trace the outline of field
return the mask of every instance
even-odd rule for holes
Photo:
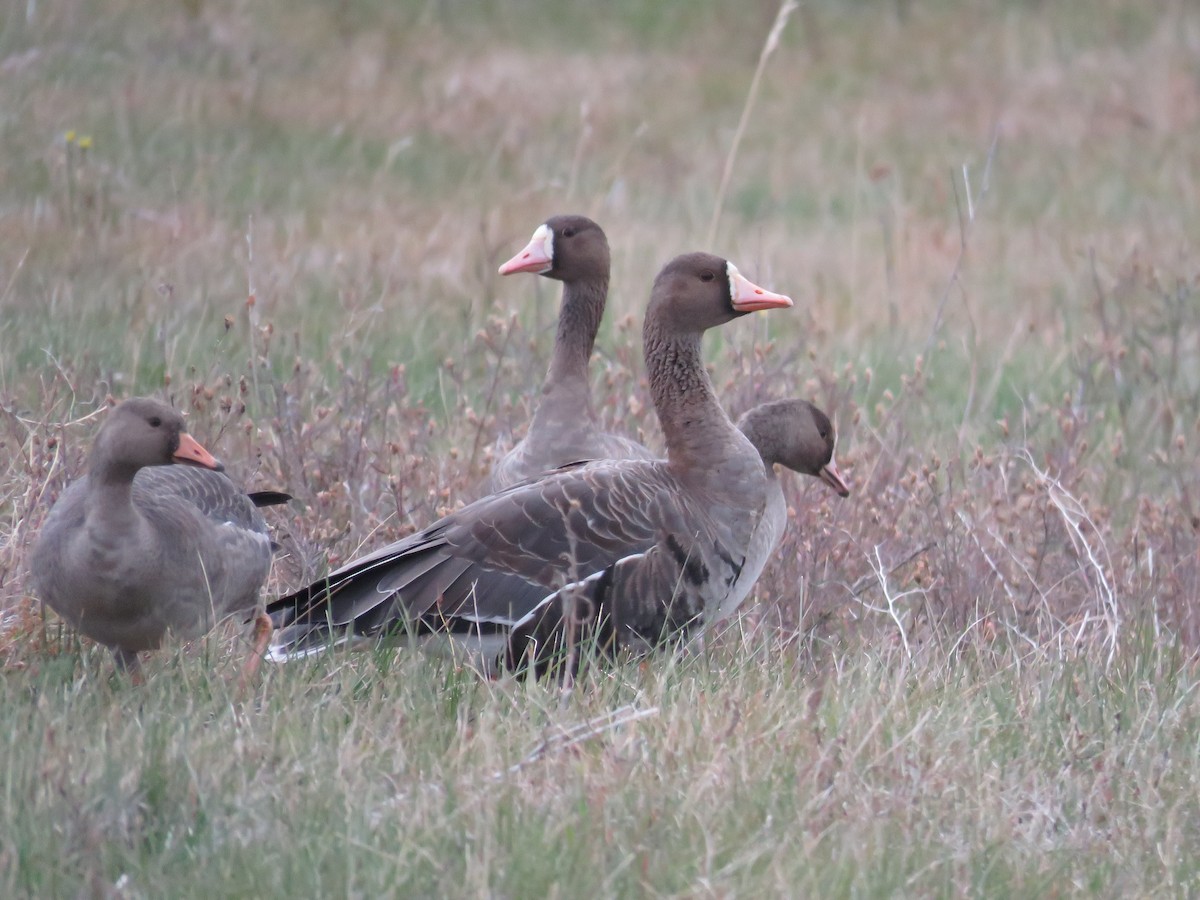
[[[582,3],[286,2],[28,0],[0,21],[0,896],[1186,896],[1200,891],[1200,15],[1195,3],[879,0],[804,2],[781,24],[775,0]],[[558,285],[495,272],[547,215],[591,214],[609,233],[615,277],[592,371],[607,424],[661,447],[640,361],[640,317],[655,271],[676,252],[712,249],[797,306],[728,325],[704,345],[722,399],[734,416],[763,399],[803,395],[832,413],[851,498],[789,476],[790,531],[740,617],[698,651],[591,668],[572,689],[480,676],[407,647],[337,654],[264,670],[247,694],[236,687],[247,640],[235,627],[147,659],[147,684],[130,685],[103,649],[77,639],[30,594],[26,556],[54,497],[86,468],[86,451],[109,399],[152,393],[188,412],[189,428],[250,489],[286,489],[296,500],[269,516],[281,549],[267,591],[274,596],[473,499],[494,455],[521,436],[550,354]]]

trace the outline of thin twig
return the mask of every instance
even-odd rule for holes
[[[518,772],[555,751],[564,750],[627,724],[659,714],[659,706],[641,709],[627,705],[569,728],[543,740],[534,747],[518,762],[487,777],[488,782],[498,782]],[[384,811],[406,802],[417,792],[430,792],[440,795],[445,793],[445,785],[439,782],[424,782],[417,785],[411,790],[400,790],[395,792],[370,813],[371,820],[376,823],[381,819]]]
[[[629,723],[659,714],[659,706],[641,709],[631,706],[624,706],[579,724],[546,738],[529,751],[523,759],[504,770],[496,772],[491,776],[491,780],[499,780],[516,773],[552,752],[564,750]]]
[[[705,247],[713,247],[718,225],[723,208],[724,200],[731,177],[740,143],[745,131],[756,100],[766,63],[777,47],[781,36],[789,18],[798,5],[797,0],[783,0],[762,49],[750,86],[724,167],[706,239]]]
[[[258,362],[256,348],[256,335],[258,322],[257,307],[257,298],[253,278],[253,239],[252,234],[253,218],[251,214],[248,218],[246,237],[247,249],[247,294],[246,305],[249,336],[251,377],[254,390],[254,398],[256,406],[261,400],[258,379]]]
[[[887,604],[886,612],[896,625],[902,642],[906,657],[911,660],[912,654],[908,640],[906,630],[896,607],[897,602],[914,593],[924,593],[924,588],[916,588],[894,596],[889,589],[887,580],[888,575],[885,571],[879,551],[879,544],[874,547],[874,560],[872,566],[878,579],[881,591]]]
[[[1048,499],[1059,513],[1078,552],[1081,547],[1095,578],[1095,589],[1103,611],[1108,633],[1105,641],[1109,649],[1106,665],[1111,665],[1116,653],[1120,624],[1120,613],[1118,599],[1106,572],[1115,570],[1111,557],[1096,525],[1081,502],[1065,489],[1058,480],[1038,468],[1031,455],[1026,449],[1021,455],[1047,492]],[[1083,522],[1087,523],[1098,537],[1098,552],[1085,535],[1081,526]],[[1082,625],[1077,640],[1083,635]]]
[[[590,119],[590,105],[586,99],[581,102],[580,109],[581,126],[573,157],[566,190],[564,196],[569,201],[573,201],[577,187],[584,153],[593,131]]]
[[[852,585],[840,584],[850,594],[852,598],[856,599],[871,586],[877,583],[877,572],[863,576]],[[886,571],[886,576],[890,577],[900,569],[935,546],[935,542],[929,542],[914,550]]]
[[[1008,579],[1001,571],[979,539],[977,530],[974,525],[962,511],[957,511],[957,516],[965,531],[971,538],[996,577],[999,581],[1010,602],[1015,607],[1017,599]]]
[[[940,299],[925,347],[923,355],[927,357],[934,344],[941,327],[945,308],[954,285],[960,284],[960,276],[969,244],[969,239],[976,217],[976,209],[988,193],[990,186],[990,171],[997,151],[999,138],[999,124],[993,127],[992,138],[985,163],[978,197],[972,197],[970,193],[970,185],[965,164],[963,168],[964,176],[964,187],[967,193],[967,213],[964,221],[959,199],[957,182],[952,178],[955,194],[955,199],[959,212],[960,236],[960,248]]]
[[[492,374],[492,379],[489,388],[489,392],[477,425],[467,470],[473,474],[481,446],[484,427],[495,400],[500,379],[502,368],[516,323],[516,317],[515,313],[510,316],[506,329],[503,342],[500,347]]]

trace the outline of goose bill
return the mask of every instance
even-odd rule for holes
[[[769,291],[753,283],[739,272],[733,264],[728,263],[728,274],[730,285],[731,302],[734,310],[738,312],[745,312],[790,307],[794,305],[792,300],[788,296]]]
[[[173,459],[178,462],[193,464],[217,471],[224,471],[223,465],[204,448],[201,444],[185,432],[180,434],[179,445],[173,455]]]
[[[840,473],[835,463],[832,460],[820,469],[818,474],[821,480],[828,484],[842,497],[850,496],[850,488]]]
[[[529,243],[512,258],[499,267],[498,271],[500,275],[528,272],[536,274],[542,274],[549,271],[553,266],[553,248],[554,238],[553,231],[543,223],[534,233]]]

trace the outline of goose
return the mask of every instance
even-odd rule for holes
[[[499,274],[532,273],[563,282],[563,289],[553,354],[541,389],[541,398],[524,438],[494,464],[487,488],[493,492],[568,463],[591,459],[653,459],[655,455],[634,440],[600,430],[592,399],[588,367],[607,298],[610,269],[610,253],[605,233],[597,223],[583,215],[558,215],[550,218],[537,228],[527,246],[498,268]]]
[[[761,574],[768,560],[783,538],[787,520],[787,505],[776,467],[782,466],[802,474],[816,477],[830,486],[842,499],[850,495],[850,489],[834,460],[836,433],[826,412],[802,399],[785,399],[758,404],[738,419],[737,426],[759,452],[768,478],[768,494],[765,512],[747,550],[746,573],[753,583]],[[735,608],[722,610],[717,617],[718,621],[732,615]]]
[[[269,573],[273,547],[257,505],[272,505],[287,496],[268,491],[250,498],[223,474],[223,466],[186,431],[181,413],[155,399],[136,398],[125,401],[109,412],[91,448],[87,475],[68,486],[51,510],[37,538],[30,561],[35,593],[74,628],[111,649],[119,669],[139,674],[139,652],[158,648],[168,632],[182,640],[201,636],[222,619],[235,614],[253,615],[259,607],[259,592]],[[269,619],[256,619],[256,652],[243,672],[243,680],[252,674],[269,638]]]
[[[553,658],[560,635],[572,644],[580,622],[594,621],[606,647],[643,646],[682,634],[720,612],[735,609],[748,593],[747,552],[767,509],[771,485],[761,456],[721,408],[702,360],[702,333],[751,312],[792,306],[792,300],[751,283],[728,261],[704,252],[676,256],[656,276],[644,322],[643,346],[650,390],[668,447],[666,460],[602,459],[573,464],[477,500],[418,533],[343,566],[325,578],[268,605],[276,629],[267,659],[281,661],[356,639],[393,631],[512,630],[511,666],[532,655],[538,674]]]
[[[850,490],[833,458],[836,438],[832,423],[823,411],[803,399],[769,401],[754,407],[738,420],[738,427],[760,454],[769,482],[766,511],[751,539],[743,575],[752,584],[757,581],[771,555],[782,541],[787,521],[787,505],[776,467],[781,466],[805,475],[814,476],[832,487],[840,497],[849,496]],[[446,621],[447,634],[422,635],[420,641],[424,648],[436,650],[460,663],[467,661],[483,674],[494,676],[504,667],[514,668],[520,664],[521,647],[529,647],[529,634],[499,626],[487,627],[462,621]],[[714,621],[726,618],[734,611],[727,608]]]
[[[737,426],[759,452],[769,480],[768,497],[766,511],[751,541],[744,573],[753,582],[760,576],[770,556],[782,541],[787,521],[787,505],[776,467],[781,466],[819,479],[834,489],[840,497],[849,496],[850,490],[833,458],[836,438],[832,424],[825,412],[803,399],[768,401],[751,409],[738,420]],[[468,628],[464,621],[456,630],[449,621],[450,633],[443,635],[424,635],[419,641],[424,649],[437,651],[461,664],[466,661],[483,674],[494,676],[506,665],[517,663],[512,648],[517,645],[508,628]]]

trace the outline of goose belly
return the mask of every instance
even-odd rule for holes
[[[710,622],[719,622],[735,614],[750,592],[762,573],[768,560],[781,540],[785,528],[787,515],[786,504],[781,487],[773,482],[768,490],[767,502],[762,515],[752,533],[746,550],[745,559],[740,575],[720,604],[715,615],[710,618]]]

